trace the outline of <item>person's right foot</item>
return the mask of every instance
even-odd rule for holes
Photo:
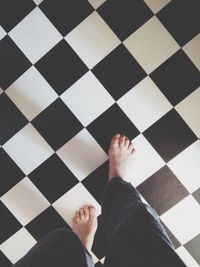
[[[128,182],[131,180],[133,172],[134,161],[135,157],[135,150],[132,143],[131,142],[128,137],[127,137],[123,135],[117,134],[112,138],[109,150],[109,180],[110,180],[114,177],[118,176],[127,181]]]

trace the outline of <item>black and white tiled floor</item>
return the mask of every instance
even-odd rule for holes
[[[63,226],[70,227],[73,214],[81,205],[89,203],[95,205],[101,214],[101,196],[105,186],[108,172],[108,159],[107,150],[112,134],[123,133],[133,140],[137,153],[132,183],[140,192],[144,200],[156,209],[174,244],[177,252],[189,267],[196,267],[200,265],[200,98],[200,0],[88,0],[14,0],[2,0],[0,4],[0,171],[0,267],[9,267],[25,254],[39,239],[54,228]],[[105,254],[105,235],[99,214],[99,225],[93,248],[96,267],[102,266]]]

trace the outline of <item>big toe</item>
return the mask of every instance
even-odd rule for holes
[[[119,146],[119,142],[120,134],[116,134],[116,136],[115,134],[111,140],[110,146],[110,150],[112,148],[118,147]]]

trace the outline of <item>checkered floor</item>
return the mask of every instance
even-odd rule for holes
[[[107,150],[112,134],[123,133],[133,140],[137,153],[132,183],[140,192],[144,200],[156,209],[173,242],[177,252],[189,267],[200,266],[200,119],[200,4],[199,0],[107,0],[70,0],[2,0],[0,6],[0,146],[0,170],[1,174],[0,189],[0,267],[9,267],[20,258],[45,234],[58,227],[70,227],[73,214],[82,204],[92,204],[96,206],[99,214],[99,224],[93,248],[96,267],[102,266],[105,254],[105,235],[101,222],[101,196],[106,183],[108,171],[108,159]]]

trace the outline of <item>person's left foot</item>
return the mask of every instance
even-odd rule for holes
[[[77,212],[73,219],[73,224],[72,228],[73,230],[78,236],[82,243],[87,249],[90,253],[92,246],[93,242],[95,233],[97,228],[98,223],[97,222],[97,213],[95,208],[91,206],[85,206],[78,210]]]

